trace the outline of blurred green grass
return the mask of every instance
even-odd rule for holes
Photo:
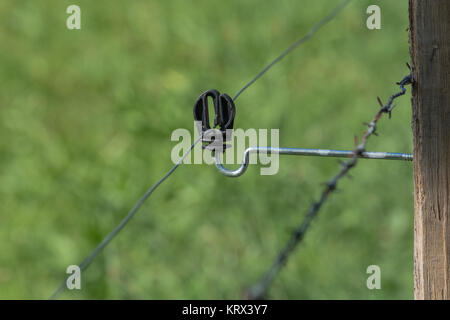
[[[150,1],[86,0],[70,1],[1,1],[0,6],[0,137],[0,253],[0,299],[46,299],[63,279],[67,265],[79,263],[118,222],[151,184],[170,168],[171,132],[180,126],[192,130],[192,105],[199,94],[212,87],[232,95],[270,61],[336,5],[336,1],[180,1]],[[184,166],[156,192],[126,228],[82,275],[82,290],[64,293],[64,299],[158,299],[239,298],[242,291],[261,277],[323,186],[319,185],[340,169],[335,159],[281,157],[279,174],[261,177],[255,166],[239,179],[227,179],[210,166]],[[382,9],[382,30],[370,31],[365,27],[366,9],[372,2],[364,0],[354,2],[316,36],[277,65],[237,100],[236,128],[280,128],[280,146],[320,148],[352,149],[354,136],[365,130],[361,122],[369,120],[377,109],[376,95],[385,99],[397,89],[395,83],[407,73],[405,62],[409,60],[407,1],[376,1]],[[413,223],[412,168],[410,163],[362,160],[353,172],[354,179],[341,181],[342,192],[332,196],[269,293],[272,299],[409,299],[413,297]],[[377,151],[411,152],[409,95],[400,100],[391,120],[383,119],[379,126],[380,136],[370,140],[368,150]],[[77,3],[82,9],[82,30],[72,32],[65,27],[67,5]],[[365,269],[373,263],[382,267],[382,290],[367,290]]]

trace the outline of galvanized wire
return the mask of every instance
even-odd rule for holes
[[[352,0],[343,0],[338,6],[334,8],[330,14],[326,16],[318,22],[310,29],[306,35],[299,39],[295,42],[272,61],[265,67],[251,80],[243,87],[237,92],[233,98],[234,102],[242,92],[243,92],[268,71],[272,67],[300,45],[310,39],[315,33],[317,31],[331,20],[338,15],[338,13]]]
[[[354,151],[342,150],[316,149],[294,148],[286,148],[264,147],[258,146],[256,147],[249,147],[244,151],[242,163],[240,167],[234,170],[231,170],[224,167],[220,159],[220,154],[218,151],[215,155],[215,165],[219,172],[228,177],[240,177],[247,169],[250,162],[250,154],[252,153],[293,155],[302,156],[336,157],[351,157]],[[360,158],[368,159],[387,160],[398,160],[413,161],[413,155],[404,153],[380,152],[366,152],[361,153]]]
[[[97,246],[78,266],[81,271],[85,270],[97,256],[110,242],[114,238],[118,235],[118,234],[132,218],[147,199],[160,185],[163,182],[177,169],[195,146],[201,139],[201,137],[199,137],[176,163],[171,169],[148,190],[136,204],[133,208],[113,230],[100,242]],[[50,299],[56,299],[61,293],[65,291],[66,287],[66,278],[60,285],[57,290],[53,293]]]
[[[79,266],[81,271],[85,270],[95,258],[125,226],[131,219],[149,196],[158,188],[160,184],[168,178],[178,167],[193,148],[200,141],[202,137],[199,137],[192,145],[190,148],[176,164],[154,185],[148,190],[135,206],[123,219],[100,243],[82,262]],[[233,101],[237,99],[239,95],[243,92],[257,80],[266,72],[287,55],[300,45],[308,40],[323,26],[334,18],[351,0],[343,0],[332,12],[313,26],[305,36],[295,42],[280,55],[271,62],[241,89],[237,92],[233,98]],[[66,281],[65,279],[53,294],[50,299],[56,299],[66,288]]]
[[[303,238],[310,226],[312,221],[316,217],[324,203],[326,202],[330,194],[335,191],[339,180],[346,176],[351,169],[356,166],[358,160],[365,152],[368,139],[371,135],[376,135],[376,123],[385,112],[391,117],[391,112],[394,108],[393,101],[400,96],[404,95],[406,91],[404,86],[412,83],[412,75],[408,75],[398,82],[401,91],[392,95],[386,104],[382,104],[380,99],[378,98],[381,107],[370,122],[366,123],[367,129],[364,133],[360,143],[356,145],[355,149],[353,150],[351,159],[341,163],[341,171],[328,181],[318,200],[312,204],[302,222],[291,237],[286,245],[281,251],[269,269],[259,282],[246,291],[246,298],[251,299],[261,299],[265,297],[270,286],[276,276],[287,262],[288,259]]]

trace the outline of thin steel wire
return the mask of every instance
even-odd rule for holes
[[[250,299],[261,299],[265,297],[270,286],[276,276],[287,262],[288,258],[292,254],[294,250],[302,240],[312,221],[317,215],[320,209],[329,197],[330,194],[336,190],[338,181],[348,174],[351,169],[356,166],[358,160],[365,151],[368,138],[372,135],[376,135],[376,123],[385,112],[390,115],[395,106],[392,102],[397,98],[405,94],[406,90],[404,86],[412,83],[412,76],[408,75],[401,80],[398,84],[400,87],[401,91],[392,95],[387,103],[376,113],[371,122],[366,124],[367,129],[362,138],[360,144],[357,144],[352,154],[352,158],[342,163],[341,169],[339,173],[327,182],[325,187],[319,199],[311,205],[305,217],[286,245],[281,251],[270,268],[260,281],[249,289],[246,293],[246,297]],[[377,100],[381,103],[380,99]]]
[[[178,167],[194,147],[201,139],[203,137],[199,137],[192,145],[190,148],[176,164],[158,182],[149,189],[130,212],[124,218],[100,243],[82,262],[79,266],[81,271],[85,270],[95,258],[125,226],[131,219],[149,196],[158,188],[160,184],[170,176]],[[257,80],[266,72],[288,54],[300,45],[310,39],[316,31],[335,17],[351,0],[343,0],[332,12],[313,26],[306,35],[294,43],[279,56],[270,63],[249,82],[241,89],[237,92],[233,98],[233,101],[237,99],[239,95],[243,92]],[[66,288],[66,280],[64,280],[56,291],[52,295],[49,299],[56,299]]]
[[[310,39],[315,33],[317,31],[331,20],[338,15],[338,13],[352,0],[344,0],[336,7],[335,7],[331,13],[318,22],[309,30],[307,34],[295,42],[265,67],[251,80],[243,87],[237,92],[233,98],[234,102],[238,98],[240,94],[246,90],[249,87],[257,80],[261,77],[272,67],[300,45]]]
[[[81,271],[85,270],[95,258],[125,226],[131,219],[146,200],[159,186],[163,182],[178,168],[197,143],[201,140],[201,136],[200,136],[177,162],[165,175],[152,186],[136,204],[133,208],[113,230],[109,233],[89,255],[85,258],[79,266],[80,270]],[[67,279],[65,279],[60,285],[57,290],[53,293],[50,299],[55,299],[67,288],[66,283]]]
[[[344,157],[348,158],[353,155],[353,151],[343,150],[314,149],[294,148],[286,148],[264,147],[256,146],[258,147],[249,147],[244,151],[242,163],[240,167],[234,170],[231,170],[224,167],[220,159],[220,153],[215,153],[215,165],[219,172],[228,177],[240,177],[247,169],[250,162],[250,153],[275,154],[293,155],[302,156],[338,157]],[[387,160],[398,160],[413,161],[413,154],[384,152],[363,152],[360,156],[360,158],[368,159]]]

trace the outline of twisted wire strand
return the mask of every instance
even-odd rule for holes
[[[102,250],[112,241],[131,219],[147,199],[159,186],[165,180],[175,171],[195,146],[202,138],[201,135],[192,145],[190,148],[174,166],[157,182],[150,188],[127,215],[123,219],[99,244],[82,262],[79,266],[81,271],[85,270]],[[351,0],[343,0],[330,14],[326,16],[312,27],[306,35],[295,42],[280,55],[271,62],[250,81],[242,88],[237,92],[233,98],[235,100],[250,86],[272,67],[300,45],[308,40],[323,26],[333,19]],[[49,299],[56,299],[66,288],[66,278],[52,295]]]
[[[328,181],[318,200],[312,204],[300,225],[296,230],[279,254],[269,269],[259,282],[250,288],[245,294],[247,299],[263,299],[267,294],[268,289],[276,276],[287,262],[289,257],[302,240],[305,234],[309,228],[313,220],[318,214],[321,208],[328,198],[330,194],[336,190],[338,181],[348,174],[351,169],[356,166],[358,160],[365,152],[368,139],[371,135],[376,135],[376,123],[385,112],[390,116],[392,111],[395,107],[392,102],[397,98],[405,94],[406,90],[404,86],[412,83],[412,76],[408,75],[398,82],[401,91],[392,95],[386,104],[381,106],[379,110],[375,115],[370,123],[366,123],[367,129],[364,133],[360,144],[357,145],[353,151],[351,159],[341,163],[341,168],[340,172]],[[381,104],[379,97],[378,100]]]

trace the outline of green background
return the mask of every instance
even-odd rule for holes
[[[145,191],[171,167],[172,131],[177,128],[193,130],[192,105],[200,93],[211,88],[233,95],[263,67],[337,5],[336,0],[308,1],[289,0],[275,1],[181,1],[124,1],[112,0],[80,1],[0,1],[0,299],[47,299],[63,279],[67,265],[79,263],[123,217]],[[207,299],[240,298],[242,293],[265,272],[323,187],[323,183],[340,170],[337,159],[281,156],[279,174],[261,177],[257,165],[235,180],[220,175],[212,165],[184,165],[158,189],[131,222],[82,275],[82,290],[66,292],[60,298],[77,299]],[[280,128],[280,147],[353,149],[355,135],[362,136],[364,121],[369,121],[378,109],[377,94],[384,100],[398,89],[395,83],[408,73],[405,62],[409,61],[407,1],[375,1],[382,8],[382,30],[366,29],[366,9],[373,1],[353,1],[340,15],[243,93],[237,101],[236,128]],[[331,196],[302,243],[271,287],[270,299],[411,299],[413,295],[413,184],[411,163],[399,161],[361,160],[350,178],[340,181],[340,192]],[[378,127],[380,136],[369,139],[369,151],[411,152],[410,93],[398,100],[392,119],[382,118]],[[72,3],[81,6],[82,30],[66,29],[66,7]],[[368,290],[366,268],[373,264],[381,266],[382,290]]]

